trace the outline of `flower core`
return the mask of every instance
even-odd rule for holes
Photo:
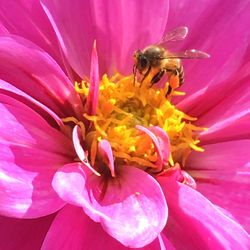
[[[156,169],[156,163],[159,156],[155,144],[150,136],[138,129],[138,125],[149,129],[156,126],[165,131],[169,138],[170,142],[170,154],[166,162],[160,171],[176,164],[185,165],[185,161],[192,150],[203,151],[198,145],[198,132],[203,129],[191,123],[197,119],[187,115],[175,107],[171,102],[172,95],[180,94],[180,92],[175,92],[166,98],[168,83],[165,87],[160,89],[154,86],[150,86],[147,80],[142,83],[144,84],[134,83],[133,76],[122,77],[119,73],[110,78],[106,75],[103,76],[99,87],[99,95],[97,111],[95,115],[89,115],[87,112],[83,114],[83,123],[73,118],[65,118],[64,122],[72,121],[77,124],[82,128],[84,139],[88,153],[88,159],[93,167],[96,159],[98,141],[99,142],[104,139],[110,143],[115,160],[120,163],[134,165],[142,169]],[[75,90],[80,94],[84,103],[89,92],[89,82],[83,81],[80,83],[75,83]],[[86,130],[86,123],[90,124]]]

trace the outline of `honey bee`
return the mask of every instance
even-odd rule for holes
[[[173,53],[166,49],[162,45],[168,42],[176,41],[185,39],[187,35],[188,31],[188,27],[178,27],[165,35],[157,44],[148,46],[142,50],[137,50],[134,54],[135,63],[133,67],[134,81],[135,82],[137,71],[142,75],[141,84],[149,74],[152,74],[151,82],[151,86],[159,82],[162,77],[167,74],[169,83],[168,90],[165,96],[167,96],[175,89],[179,87],[183,84],[184,80],[184,72],[182,63],[180,59],[192,59],[196,58],[201,59],[210,57],[207,53],[197,50],[193,49],[184,51],[184,52]]]

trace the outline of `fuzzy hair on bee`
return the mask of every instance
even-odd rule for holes
[[[166,95],[168,95],[175,89],[181,86],[184,82],[184,71],[181,59],[201,59],[210,57],[207,53],[197,50],[193,49],[184,51],[184,52],[173,53],[167,49],[162,45],[168,43],[166,42],[171,42],[185,39],[188,32],[188,27],[178,27],[165,35],[159,42],[154,45],[148,46],[142,50],[137,50],[134,54],[135,63],[133,67],[134,81],[136,80],[137,72],[142,76],[140,83],[142,84],[145,79],[153,72],[150,82],[151,86],[155,84],[160,81],[165,74],[167,75],[169,84],[168,89]]]

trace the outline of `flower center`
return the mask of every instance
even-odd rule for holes
[[[166,96],[168,84],[165,84],[165,87],[160,89],[150,85],[147,79],[142,84],[134,83],[133,76],[122,77],[119,73],[110,78],[106,75],[103,76],[99,87],[99,95],[97,111],[95,115],[83,114],[83,122],[91,124],[87,130],[81,122],[72,117],[63,119],[64,122],[73,122],[81,126],[84,131],[85,142],[88,152],[89,161],[94,167],[96,158],[98,142],[104,139],[110,143],[114,157],[116,162],[125,164],[135,165],[141,169],[156,168],[155,163],[159,156],[152,138],[147,133],[143,133],[136,127],[139,125],[148,128],[155,126],[160,127],[168,135],[170,142],[170,155],[168,160],[163,169],[167,169],[177,163],[184,166],[187,158],[192,150],[203,152],[202,148],[198,146],[199,142],[198,137],[199,132],[205,128],[198,127],[193,124],[196,118],[191,117],[179,110],[171,103],[172,95],[177,95],[182,93],[174,91],[170,96]],[[89,82],[82,81],[81,83],[75,83],[75,90],[81,95],[83,100],[88,95],[89,89]]]

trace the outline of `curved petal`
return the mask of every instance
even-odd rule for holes
[[[250,35],[248,14],[250,10],[250,3],[246,0],[238,1],[237,4],[230,2],[223,2],[218,0],[212,1],[201,1],[193,7],[193,0],[185,0],[181,1],[170,1],[169,20],[169,27],[175,27],[181,25],[185,25],[189,27],[189,36],[182,44],[180,50],[186,48],[203,50],[212,56],[207,60],[189,60],[184,63],[186,83],[182,88],[188,95],[195,93],[199,90],[209,85],[215,85],[231,76],[231,74],[235,72],[241,68],[249,57],[247,58],[245,54],[249,45]]]
[[[72,138],[74,147],[78,157],[84,166],[91,170],[94,173],[98,176],[100,176],[100,174],[92,167],[88,161],[87,155],[82,147],[81,143],[81,139],[83,135],[84,134],[81,134],[82,131],[80,129],[78,125],[74,125],[76,126],[73,129]],[[85,130],[84,133],[85,135]]]
[[[161,231],[165,225],[167,218],[167,206],[160,188],[155,180],[145,172],[134,167],[124,166],[119,169],[118,177],[106,180],[102,177],[98,177],[92,174],[90,175],[83,170],[80,164],[68,164],[56,172],[53,182],[53,186],[61,198],[72,204],[81,205],[86,213],[94,220],[101,223],[106,232],[126,246],[133,247],[141,247],[146,245],[153,241]]]
[[[160,142],[155,134],[156,133],[151,132],[151,130],[147,128],[140,125],[137,125],[136,128],[137,129],[142,132],[148,135],[151,139],[154,145],[155,149],[157,153],[157,161],[154,163],[157,168],[158,171],[161,171],[163,166],[163,151],[160,147]]]
[[[158,249],[163,250],[176,250],[176,249],[173,245],[167,238],[164,234],[163,231],[158,237],[159,242],[160,244],[160,248],[156,248]]]
[[[162,154],[163,159],[163,163],[166,164],[167,164],[169,159],[170,153],[170,141],[168,136],[166,132],[161,128],[157,126],[152,126],[148,128],[148,129],[155,134],[158,140],[158,144]]]
[[[181,183],[175,181],[173,178],[164,176],[157,178],[164,191],[169,207],[169,221],[164,231],[167,237],[177,249],[248,249],[249,247],[250,240],[249,236],[239,224],[225,215],[214,205],[197,191]]]
[[[229,211],[234,218],[236,218],[250,233],[250,224],[249,211],[250,197],[249,192],[250,186],[249,177],[250,171],[249,156],[250,140],[243,140],[239,141],[235,141],[213,144],[204,146],[205,152],[198,156],[196,152],[191,155],[187,163],[187,168],[189,172],[197,181],[197,190],[199,191],[215,204]]]
[[[127,248],[111,237],[104,231],[100,225],[94,222],[88,217],[86,216],[81,208],[69,205],[66,205],[58,214],[52,224],[47,234],[42,247],[42,250],[58,250],[56,249],[65,250],[72,249],[77,250],[88,249],[103,250],[105,245],[105,249],[125,250],[129,248]],[[139,250],[160,250],[158,240],[156,240],[147,246],[142,248],[136,248]],[[163,244],[168,244],[165,240]]]
[[[234,89],[231,94],[223,98],[218,105],[213,108],[202,115],[199,119],[199,123],[208,128],[208,130],[201,133],[200,137],[202,144],[217,143],[222,141],[235,140],[250,138],[249,128],[250,126],[250,88],[249,81],[247,81],[243,84],[239,84],[237,88]]]
[[[0,232],[1,238],[0,245],[0,249],[11,250],[18,249],[27,250],[36,249],[40,249],[46,235],[55,216],[54,214],[48,216],[36,219],[19,219],[11,218],[0,216]]]
[[[0,111],[2,118],[0,121],[0,176],[0,210],[1,214],[12,217],[16,217],[33,218],[43,216],[54,212],[63,206],[64,202],[60,199],[51,186],[52,179],[55,172],[59,167],[71,161],[74,157],[72,145],[71,141],[65,136],[58,131],[48,125],[46,121],[24,104],[19,102],[11,97],[0,94]]]
[[[102,159],[103,162],[109,167],[110,171],[112,177],[115,177],[115,171],[114,160],[112,150],[110,143],[107,140],[103,139],[105,140],[101,140],[98,144],[98,148],[99,154]]]
[[[83,149],[81,145],[81,136],[81,131],[78,125],[75,125],[73,129],[72,135],[72,139],[75,151],[76,151],[78,158],[79,156],[80,161],[85,162],[87,162],[87,157],[84,150]],[[82,136],[86,136],[84,135],[82,135]]]
[[[162,0],[154,2],[149,0],[129,1],[110,0],[79,1],[70,2],[66,0],[59,1],[42,0],[43,7],[46,12],[57,35],[63,51],[74,70],[82,77],[89,74],[90,56],[93,42],[96,38],[99,53],[100,71],[102,75],[105,72],[111,72],[117,69],[122,72],[132,72],[132,66],[133,52],[137,49],[145,47],[145,45],[151,44],[160,38],[165,28],[168,14],[168,0]]]
[[[2,1],[0,7],[0,27],[1,25],[11,34],[18,35],[27,39],[33,42],[50,54],[60,65],[63,65],[60,51],[58,43],[57,38],[51,25],[39,2],[40,1],[28,0],[16,0],[14,1]]]
[[[98,104],[99,86],[100,82],[99,77],[99,67],[97,51],[96,45],[96,41],[95,40],[93,46],[92,50],[91,59],[90,78],[90,82],[89,93],[87,98],[86,109],[88,114],[91,115],[95,115],[97,110]]]
[[[242,94],[246,95],[245,94],[249,91],[245,91],[249,88],[250,75],[249,70],[250,64],[250,60],[248,59],[248,63],[246,60],[244,63],[236,72],[231,72],[231,75],[225,80],[219,81],[215,78],[212,83],[204,87],[188,96],[177,105],[180,109],[196,117],[202,116],[217,106],[220,106],[224,99],[230,100],[236,93],[239,94],[238,99],[240,99]],[[249,52],[245,55],[245,59],[246,58],[250,58],[250,47]]]
[[[54,112],[44,105],[22,91],[10,84],[4,81],[0,80],[0,93],[10,96],[21,102],[25,103],[27,106],[31,108],[42,116],[48,122],[56,126],[56,125],[62,129],[64,125],[62,121]]]
[[[9,32],[6,28],[1,22],[0,25],[0,35],[8,35],[9,33]]]
[[[26,40],[16,36],[2,36],[0,39],[0,78],[12,84],[16,87],[48,107],[61,117],[70,116],[79,114],[82,106],[80,98],[75,91],[72,84],[56,63],[50,56],[35,45]]]

